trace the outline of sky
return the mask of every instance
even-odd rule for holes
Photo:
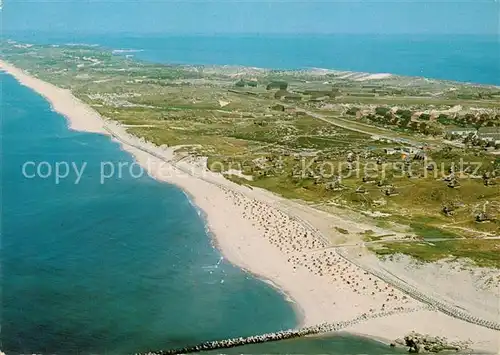
[[[77,33],[194,34],[293,34],[299,33],[314,34],[354,33],[375,34],[483,34],[498,35],[500,23],[500,0],[342,0],[276,0],[272,1],[258,0],[4,0],[0,19],[4,34],[12,31]]]

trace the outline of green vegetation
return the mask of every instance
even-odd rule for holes
[[[448,231],[428,225],[421,223],[411,223],[410,226],[414,233],[418,236],[424,238],[454,238],[458,237],[458,235],[449,231]]]
[[[453,259],[460,258],[466,258],[475,262],[478,266],[493,267],[500,268],[500,259],[498,256],[500,252],[500,240],[482,240],[469,239],[465,240],[413,243],[382,243],[382,245],[370,248],[379,255],[384,256],[391,255],[397,253],[401,253],[409,255],[421,261],[434,261],[451,258]]]
[[[267,85],[266,90],[270,90],[277,89],[281,90],[286,91],[288,87],[288,83],[283,81],[272,81]]]

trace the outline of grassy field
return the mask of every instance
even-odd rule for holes
[[[401,253],[409,255],[421,261],[434,261],[451,258],[465,258],[473,261],[480,266],[500,268],[500,260],[498,256],[500,252],[500,240],[489,240],[467,239],[466,240],[427,242],[395,243],[382,243],[382,246],[370,247],[377,255],[386,256],[396,253]]]

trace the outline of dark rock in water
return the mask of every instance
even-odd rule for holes
[[[390,342],[390,347],[395,347],[396,345],[396,343],[392,342],[391,344]]]

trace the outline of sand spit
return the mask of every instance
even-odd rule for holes
[[[499,351],[498,331],[468,323],[443,314],[432,309],[346,259],[330,246],[330,242],[314,229],[319,218],[305,221],[302,209],[290,202],[259,189],[253,189],[230,182],[221,175],[207,171],[202,160],[184,159],[176,163],[174,149],[158,147],[128,134],[123,127],[103,119],[94,111],[67,91],[33,77],[0,60],[0,68],[11,74],[21,83],[31,88],[45,97],[56,111],[67,117],[70,129],[105,134],[120,142],[123,149],[132,154],[138,162],[146,168],[152,177],[178,186],[191,195],[195,204],[205,212],[208,226],[215,237],[216,244],[229,261],[265,279],[269,280],[292,299],[301,317],[302,326],[312,326],[323,323],[346,322],[366,314],[366,320],[346,330],[391,341],[413,331],[462,340],[470,340],[474,349],[495,353]],[[391,315],[372,319],[368,315],[383,312]]]

